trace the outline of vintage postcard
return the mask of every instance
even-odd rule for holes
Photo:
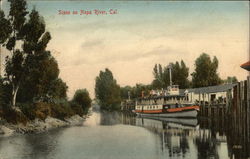
[[[0,147],[0,159],[161,159],[165,158],[176,159],[246,159],[250,158],[250,66],[249,1],[115,1],[55,0],[0,0]]]

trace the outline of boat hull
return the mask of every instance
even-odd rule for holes
[[[166,118],[164,117],[169,118],[196,118],[198,114],[198,111],[194,109],[193,110],[173,112],[169,113],[171,112],[163,113],[135,113],[139,116],[144,117],[155,117]]]

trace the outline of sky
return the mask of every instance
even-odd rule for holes
[[[51,33],[52,37],[47,49],[52,51],[58,62],[60,70],[60,77],[69,85],[68,96],[72,97],[76,89],[87,88],[93,98],[94,96],[95,77],[99,75],[100,70],[108,68],[112,71],[115,78],[120,86],[133,85],[137,83],[148,84],[153,80],[152,70],[156,62],[165,66],[172,62],[183,60],[190,69],[191,74],[195,69],[194,63],[196,58],[203,52],[218,58],[219,64],[218,73],[223,80],[228,76],[235,76],[240,80],[245,80],[247,75],[246,71],[239,66],[249,60],[249,3],[246,1],[216,1],[205,2],[199,1],[89,1],[28,1],[28,9],[36,8],[43,17],[46,23],[46,29]],[[97,16],[93,10],[106,11],[107,14]],[[3,9],[7,12],[8,8],[8,4],[5,0],[3,3]],[[87,14],[80,15],[81,10],[87,11],[91,11],[92,14],[86,15]],[[66,15],[58,14],[62,11],[70,11],[70,15]],[[109,14],[110,9],[116,11],[116,14]],[[79,14],[71,14],[76,10]],[[3,50],[4,54],[8,54],[6,50]]]

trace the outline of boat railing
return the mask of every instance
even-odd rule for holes
[[[172,104],[177,104],[175,103],[180,104],[184,104],[191,103],[189,101],[185,100],[180,100],[182,101],[178,100],[180,101],[174,100],[169,100],[171,101],[166,101],[158,103],[142,103],[138,102],[137,105],[143,105],[141,106],[152,105],[157,105]]]

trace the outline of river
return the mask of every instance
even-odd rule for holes
[[[144,119],[121,113],[114,112],[112,113],[105,113],[93,112],[83,124],[79,126],[55,129],[48,132],[37,134],[33,134],[17,135],[9,137],[0,137],[0,159],[162,159],[170,158],[177,159],[182,158],[189,159],[218,158],[225,159],[230,158],[247,157],[247,153],[242,147],[233,145],[228,138],[227,134],[220,125],[216,126],[212,123],[208,121],[197,121],[196,119],[182,120],[163,120]]]

